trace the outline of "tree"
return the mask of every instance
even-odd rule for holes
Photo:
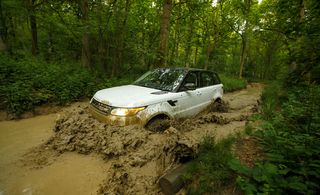
[[[158,66],[160,67],[167,66],[168,47],[169,36],[170,26],[170,20],[172,8],[172,0],[163,0],[163,5],[161,17],[160,36],[159,58]]]
[[[81,12],[81,18],[83,26],[82,45],[82,49],[81,62],[82,66],[87,67],[91,67],[90,56],[89,38],[89,5],[88,0],[79,0],[79,4]]]
[[[5,19],[3,15],[2,5],[2,1],[0,1],[0,52],[6,51],[7,49],[6,43],[5,42],[7,38],[7,28],[5,23]]]
[[[32,47],[31,51],[33,56],[35,56],[37,55],[39,51],[38,50],[38,38],[37,25],[36,10],[36,6],[35,1],[37,0],[26,0],[26,3],[29,17],[31,33],[31,38]]]
[[[236,34],[240,37],[241,41],[240,53],[239,74],[239,78],[241,79],[243,75],[244,66],[247,56],[248,51],[248,47],[247,47],[249,39],[248,38],[251,31],[251,22],[250,18],[251,12],[251,8],[253,4],[253,0],[238,0],[236,1],[228,2],[225,9],[226,13],[223,13],[224,21],[226,21],[229,26],[234,32]],[[232,17],[228,14],[233,13],[233,17]]]

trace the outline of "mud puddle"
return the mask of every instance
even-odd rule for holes
[[[0,195],[20,194],[25,195],[50,194],[54,195],[61,194],[96,194],[99,185],[105,178],[104,172],[108,169],[109,165],[99,157],[95,156],[82,155],[74,153],[66,153],[59,156],[55,155],[55,160],[49,165],[41,169],[37,169],[21,161],[30,150],[33,151],[33,147],[43,144],[55,133],[52,130],[55,125],[57,114],[49,114],[51,115],[39,116],[33,118],[15,121],[6,121],[0,122]],[[36,155],[34,159],[39,159]]]
[[[102,163],[100,172],[96,174],[91,179],[99,183],[98,194],[162,194],[158,184],[159,178],[170,169],[193,158],[196,154],[199,146],[204,136],[210,136],[214,135],[218,140],[235,133],[242,131],[247,119],[256,109],[262,88],[262,85],[253,85],[244,90],[227,94],[223,97],[228,104],[228,108],[224,107],[220,112],[213,112],[205,113],[195,118],[182,121],[176,121],[171,124],[171,127],[162,133],[156,133],[150,132],[138,126],[119,127],[104,124],[99,122],[86,113],[87,105],[83,104],[75,105],[63,111],[58,117],[57,122],[50,126],[55,132],[47,136],[44,142],[28,152],[23,158],[23,168],[27,167],[36,176],[40,176],[42,170],[54,170],[58,172],[54,167],[64,159],[71,155],[86,154],[82,156],[91,158],[88,163],[95,167],[99,167],[94,163]],[[53,177],[63,178],[64,171],[72,166],[68,167],[60,167],[61,172],[60,174]],[[83,175],[77,175],[78,181],[85,181],[86,177]],[[74,192],[78,194],[91,194],[89,193],[80,193],[74,185]],[[61,194],[53,189],[52,194]],[[69,160],[78,158],[71,156]],[[76,170],[73,174],[71,171],[68,175],[76,174]],[[93,162],[95,158],[99,162]],[[43,177],[49,177],[45,173]],[[41,191],[41,187],[35,187]],[[67,194],[73,194],[69,190]],[[78,164],[82,162],[78,159]],[[68,183],[67,180],[62,183]]]

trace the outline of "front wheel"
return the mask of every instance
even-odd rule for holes
[[[170,126],[170,119],[168,118],[154,118],[152,119],[147,123],[146,128],[147,129],[154,132],[162,132],[169,128]]]

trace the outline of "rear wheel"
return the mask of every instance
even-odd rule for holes
[[[223,104],[221,99],[220,98],[216,100],[215,101],[212,105],[211,110],[211,112],[224,112],[226,111]]]
[[[147,129],[154,132],[162,132],[169,128],[170,126],[170,119],[167,117],[156,117],[152,119],[147,123],[146,128]]]

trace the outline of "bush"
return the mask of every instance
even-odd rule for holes
[[[320,191],[319,179],[320,180],[320,87],[318,86],[299,86],[291,88],[288,92],[287,99],[283,102],[279,113],[273,113],[273,117],[263,126],[264,131],[258,131],[256,134],[260,139],[266,155],[265,160],[256,164],[252,169],[234,169],[241,174],[237,180],[240,187],[248,194],[266,193],[269,194],[318,194]]]
[[[239,79],[231,77],[224,75],[220,75],[220,78],[224,86],[224,91],[226,92],[230,92],[246,88],[247,84],[247,81],[243,79]]]
[[[231,137],[216,143],[214,137],[206,137],[200,146],[200,150],[198,156],[198,158],[191,163],[189,172],[185,176],[186,181],[195,181],[195,185],[191,185],[190,187],[195,187],[192,189],[190,189],[191,194],[203,194],[215,192],[219,192],[224,185],[230,184],[233,180],[233,173],[229,167],[228,162],[233,159],[231,151],[231,146],[235,139]]]
[[[284,90],[282,90],[280,82],[275,82],[277,81],[270,83],[267,86],[263,91],[261,97],[261,101],[263,102],[261,112],[263,119],[267,120],[271,120],[274,116],[276,112],[274,111],[279,111],[281,103],[281,102],[285,101],[286,97],[286,95],[284,92]]]
[[[26,111],[30,111],[36,106],[48,103],[58,104],[63,105],[77,100],[83,97],[91,97],[93,93],[100,89],[113,86],[119,83],[121,84],[130,82],[130,79],[125,79],[115,80],[107,79],[100,75],[83,68],[77,64],[49,64],[45,62],[37,60],[29,60],[25,59],[21,60],[14,60],[4,55],[0,55],[0,99],[1,101],[0,108],[14,114],[19,115]]]

